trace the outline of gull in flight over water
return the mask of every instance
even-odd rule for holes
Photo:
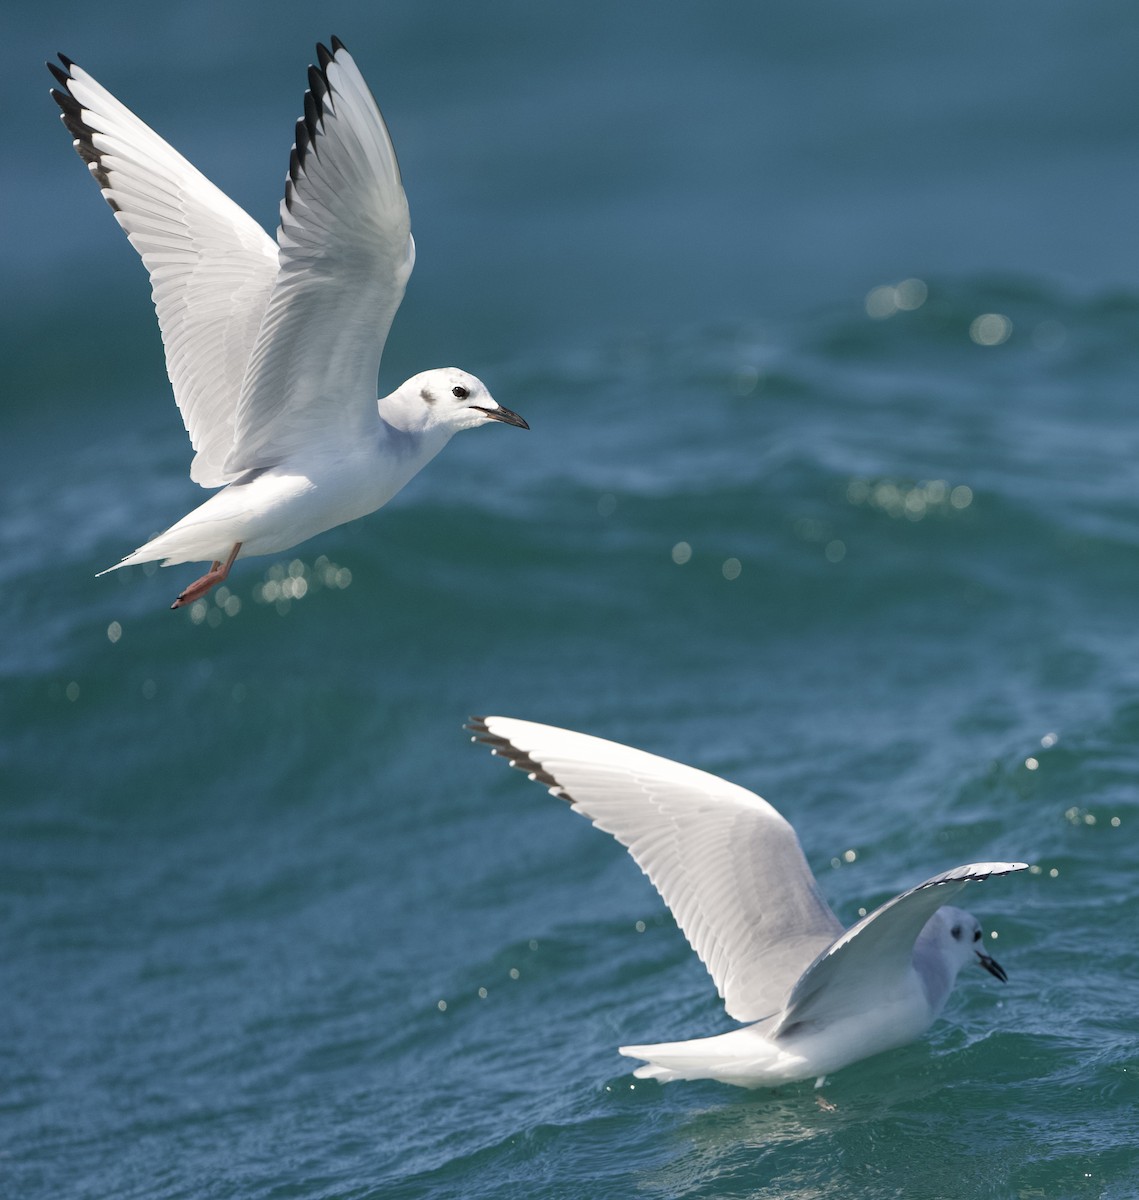
[[[209,571],[179,594],[172,608],[190,603],[224,580],[237,557],[272,554],[382,507],[460,430],[493,421],[529,428],[520,416],[497,403],[477,378],[454,367],[423,371],[377,401],[376,383],[383,346],[413,266],[415,254],[406,199],[391,138],[371,92],[342,42],[332,37],[330,50],[319,44],[289,165],[276,240],[81,68],[63,55],[49,67],[60,87],[51,91],[79,153],[149,272],[170,381],[195,454],[189,473],[194,482],[222,490],[109,570],[138,562],[211,562]]]
[[[658,1080],[711,1079],[751,1088],[826,1076],[848,1064],[917,1039],[939,1015],[963,966],[978,964],[1004,983],[1008,976],[986,950],[978,920],[946,902],[977,881],[1026,869],[1026,863],[986,862],[955,867],[903,892],[845,930],[822,896],[791,825],[760,796],[710,774],[618,743],[523,720],[492,716],[472,718],[467,728],[485,745],[623,844],[663,897],[688,940],[709,971],[730,1016],[747,1025],[724,1034],[678,1042],[622,1046],[619,1053],[645,1061],[634,1075]]]

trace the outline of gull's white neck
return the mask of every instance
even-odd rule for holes
[[[954,986],[957,970],[946,958],[934,935],[930,922],[922,931],[914,945],[913,956],[913,968],[930,1005],[934,1019],[941,1012]]]

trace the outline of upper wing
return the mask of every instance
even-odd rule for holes
[[[967,864],[937,875],[895,897],[858,922],[834,942],[809,966],[793,989],[780,1024],[780,1030],[803,1021],[829,1021],[863,1008],[860,996],[865,988],[877,995],[889,990],[892,976],[900,982],[911,965],[916,939],[931,916],[970,883],[1026,869],[1027,864],[998,862]]]
[[[822,898],[791,826],[776,810],[752,792],[707,773],[609,741],[525,721],[499,717],[471,718],[475,738],[541,783],[627,847],[662,896],[697,954],[706,965],[731,1017],[752,1022],[779,1012],[804,967],[843,930]]]
[[[234,444],[225,468],[232,472],[275,464],[317,439],[351,443],[375,421],[377,376],[382,349],[415,261],[408,208],[392,143],[377,105],[354,62],[337,38],[332,38],[332,52],[318,45],[319,68],[310,68],[304,118],[298,122],[278,234],[280,270],[246,374],[237,411]]]
[[[175,398],[196,453],[190,477],[205,487],[220,486],[234,476],[222,466],[232,446],[234,413],[246,369],[277,274],[277,246],[252,219],[80,67],[61,55],[62,66],[47,64],[63,90],[52,90],[75,144],[149,272]]]

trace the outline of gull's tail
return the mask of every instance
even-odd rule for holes
[[[123,567],[157,560],[163,557],[166,551],[157,546],[164,534],[158,536],[124,557],[118,562],[96,573],[96,578]],[[170,565],[170,559],[161,565]]]
[[[660,1081],[711,1079],[746,1087],[769,1086],[818,1074],[798,1055],[788,1052],[767,1039],[761,1027],[771,1025],[767,1021],[720,1035],[677,1042],[619,1047],[619,1054],[646,1061],[634,1071],[635,1077]]]

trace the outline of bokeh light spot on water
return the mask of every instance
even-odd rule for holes
[[[866,505],[880,510],[892,517],[917,522],[932,513],[944,514],[953,509],[960,510],[969,506],[973,499],[973,489],[961,484],[951,487],[946,480],[939,479],[915,482],[888,478],[874,479],[855,479],[849,481],[846,488],[846,499],[854,506]]]
[[[447,1011],[447,1002],[441,998],[437,1003],[436,1008],[437,1006],[438,1011],[443,1012]]]
[[[520,977],[520,972],[518,968],[512,967],[509,971],[509,977],[513,980],[518,980]]]
[[[985,313],[974,319],[970,326],[969,335],[974,343],[984,346],[994,346],[1002,344],[1010,338],[1013,330],[1012,322],[1005,314],[995,313]]]
[[[1078,806],[1070,806],[1064,813],[1065,819],[1074,826],[1093,827],[1098,824],[1098,818],[1093,812],[1083,809]],[[1121,824],[1121,817],[1114,816],[1109,819],[1109,825],[1113,828],[1119,828]]]
[[[894,286],[889,285],[882,285],[872,289],[865,297],[865,309],[868,316],[873,319],[880,320],[893,316],[897,309]]]
[[[672,561],[678,565],[683,565],[689,562],[692,556],[692,549],[689,543],[682,541],[677,543],[672,547],[671,554]]]
[[[928,288],[924,281],[918,278],[908,278],[897,285],[894,290],[895,294],[895,301],[897,308],[903,311],[913,311],[921,307],[928,297]]]
[[[972,489],[965,485],[959,485],[954,487],[949,497],[950,504],[955,508],[959,509],[963,509],[967,507],[972,503],[973,497]]]
[[[113,644],[117,643],[121,639],[122,633],[122,625],[117,621],[112,621],[107,628],[106,635],[109,641]]]
[[[821,542],[829,538],[829,526],[824,522],[814,517],[800,517],[795,520],[793,528],[796,535],[806,541]]]
[[[488,989],[484,986],[480,986],[478,989],[478,995],[480,999],[486,999],[488,995]]]
[[[67,684],[65,691],[65,695],[68,701],[73,703],[78,700],[80,693],[80,689],[79,685],[76,681],[72,681]]]
[[[227,616],[234,617],[240,612],[242,605],[240,597],[231,592],[229,588],[223,585],[217,588],[213,595],[216,606]]]
[[[637,920],[635,924],[635,928],[638,933],[642,933],[645,932],[646,926],[645,922],[642,920]]]
[[[1039,766],[1039,761],[1034,757],[1029,757],[1025,759],[1024,764],[1027,769],[1031,771],[1037,770]]]
[[[928,297],[928,286],[919,278],[909,278],[896,285],[879,285],[866,294],[864,304],[867,315],[873,320],[883,320],[893,316],[900,311],[913,311],[921,307]]]
[[[734,557],[730,557],[724,561],[721,568],[723,576],[726,580],[731,581],[736,579],[740,576],[742,569],[742,565],[739,559]]]
[[[1059,735],[1054,732],[1049,732],[1040,739],[1040,743],[1043,748],[1049,748],[1055,745],[1059,739]]]
[[[846,557],[846,547],[843,541],[836,539],[827,543],[823,552],[828,562],[835,563],[841,562]]]
[[[261,583],[254,588],[254,599],[261,603],[274,605],[279,615],[285,616],[291,608],[291,603],[321,589],[346,589],[352,582],[352,571],[333,562],[322,554],[310,566],[301,559],[294,559],[287,563],[277,562],[268,569]],[[240,597],[226,595],[222,609],[228,616],[235,616],[241,609]]]
[[[736,395],[741,397],[750,395],[756,391],[759,385],[761,376],[758,368],[749,364],[745,364],[736,368],[732,382],[732,390]]]

